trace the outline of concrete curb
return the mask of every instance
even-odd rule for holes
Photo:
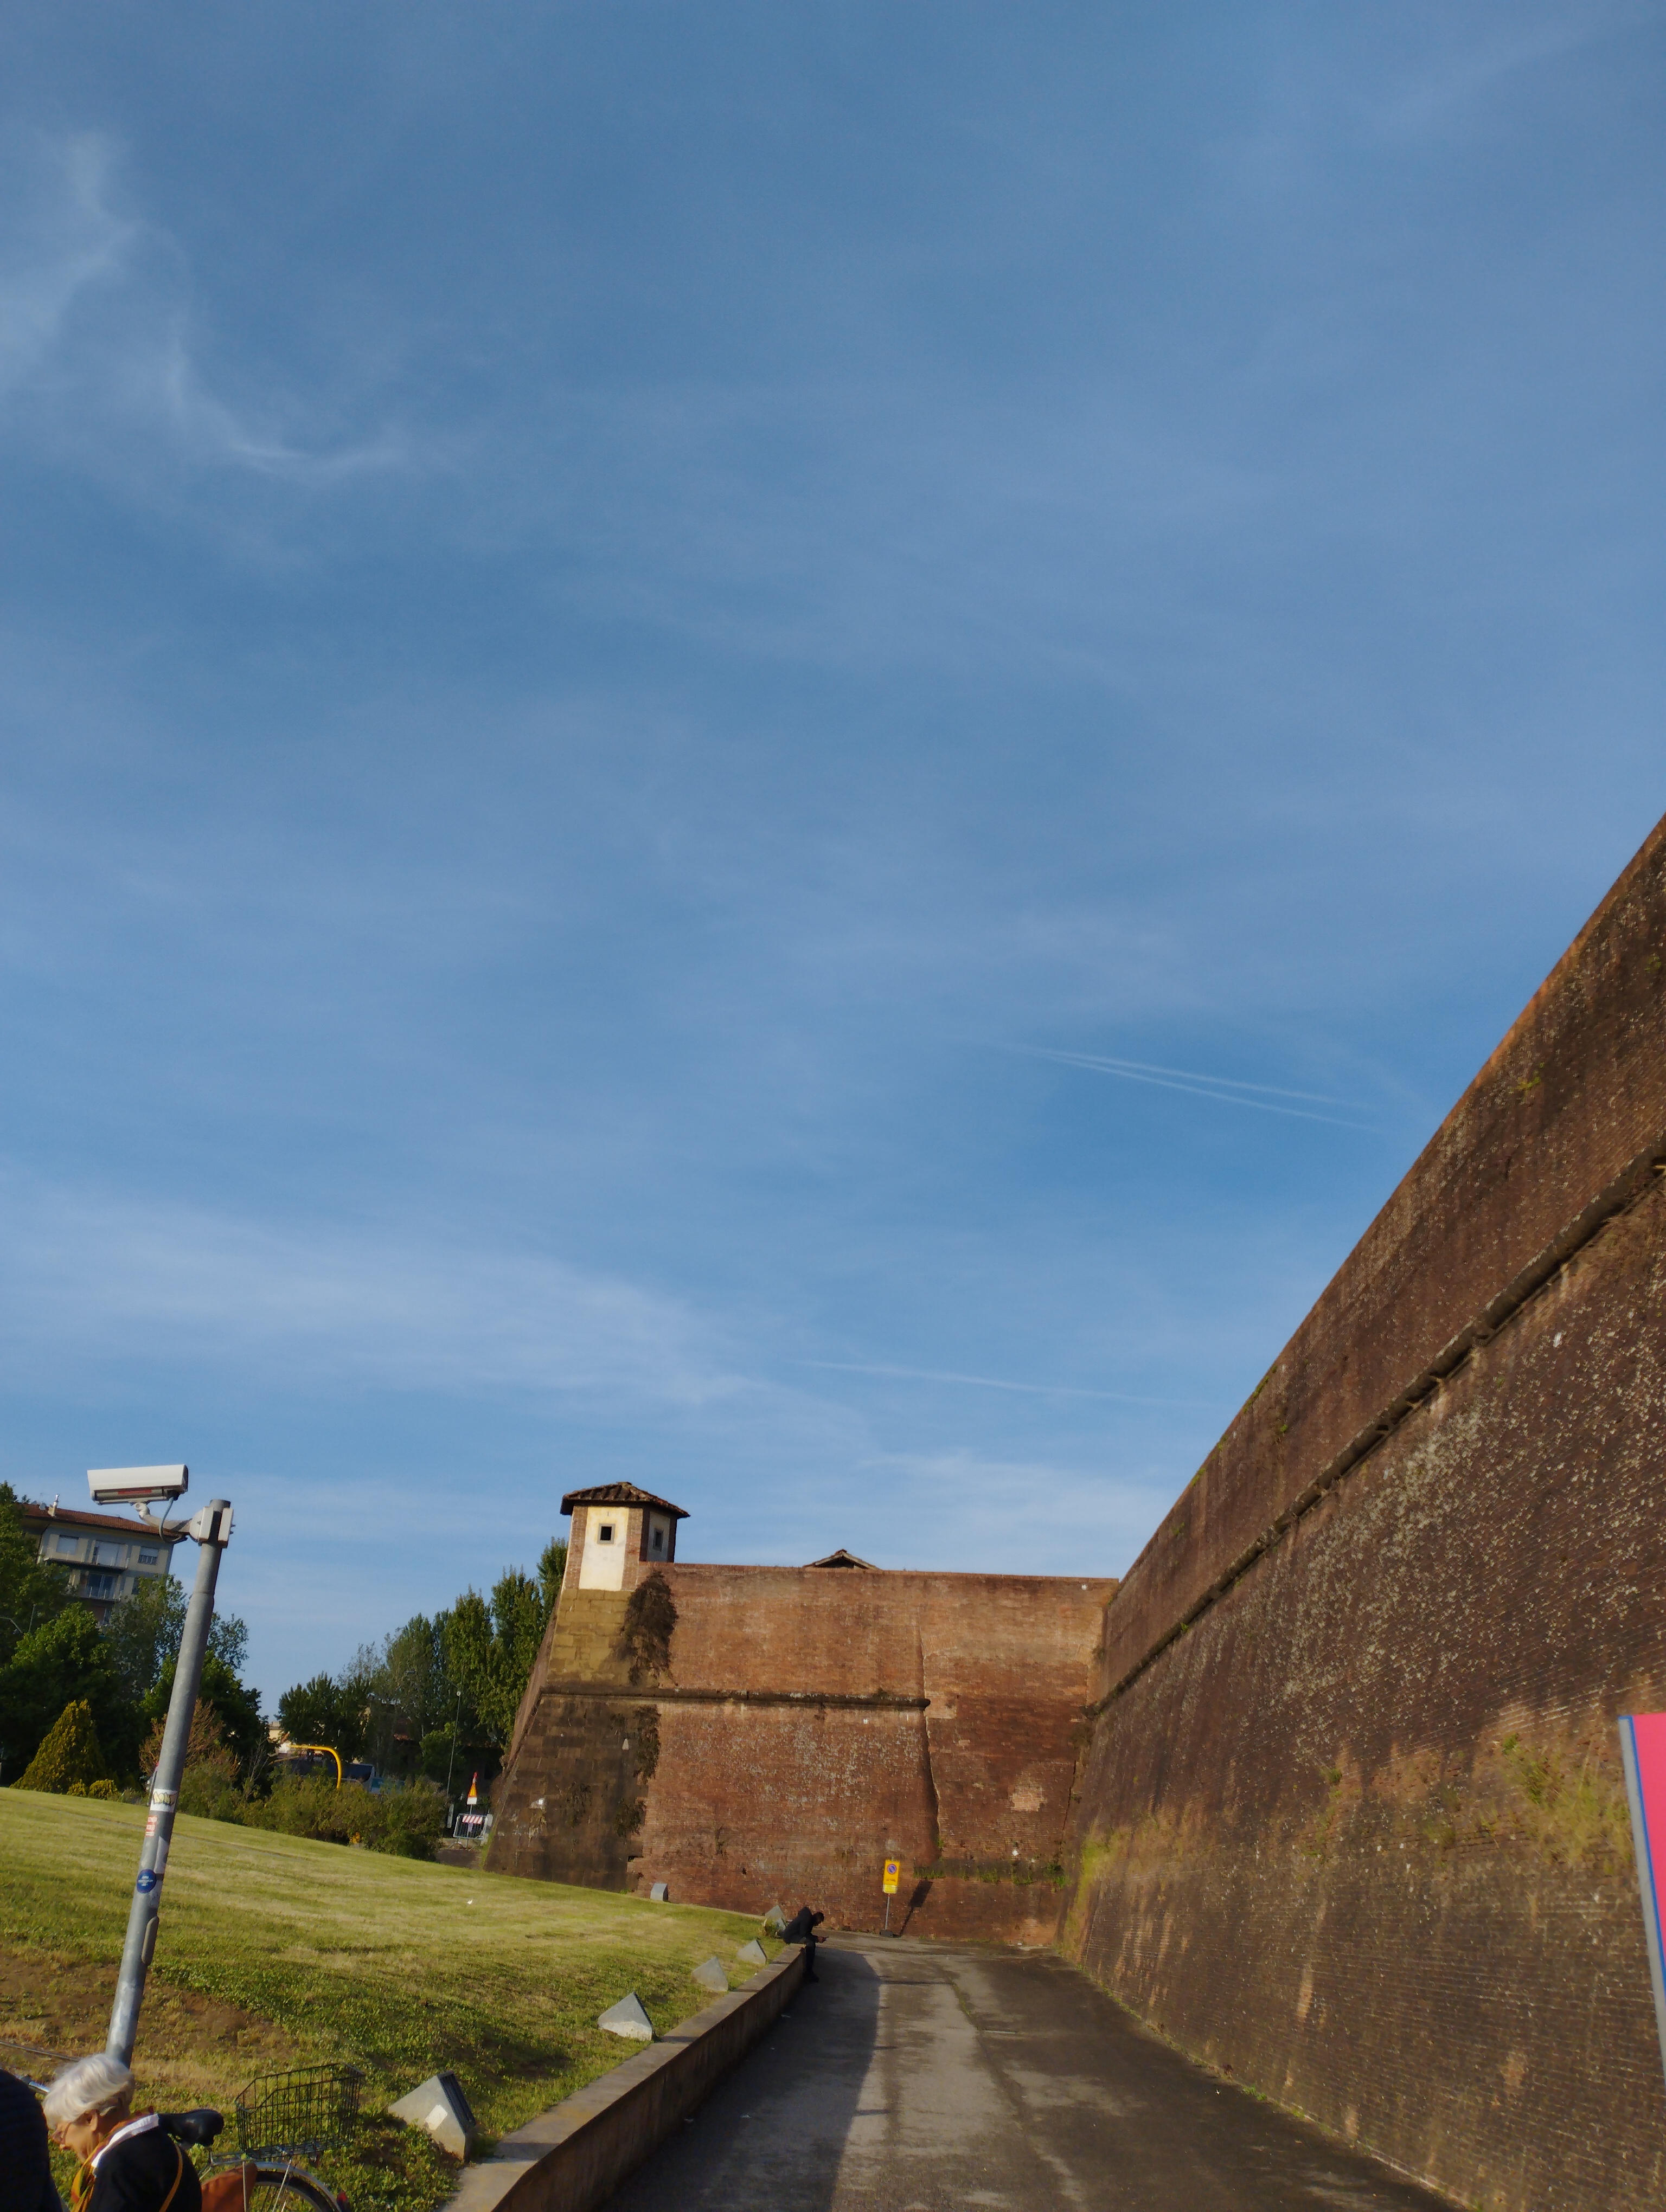
[[[668,2034],[499,2142],[490,2159],[466,2171],[444,2212],[594,2212],[763,2034],[797,1992],[804,1973],[803,1953],[796,1949],[755,1973],[745,1984],[672,2029]]]

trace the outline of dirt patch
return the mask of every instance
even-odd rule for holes
[[[283,2028],[220,2000],[172,1987],[154,1975],[146,1989],[134,2063],[144,2094],[167,2106],[229,2100],[254,2074],[303,2063],[305,2057]],[[116,1967],[71,1959],[46,1950],[0,1945],[0,2038],[76,2056],[103,2049],[115,1987]]]

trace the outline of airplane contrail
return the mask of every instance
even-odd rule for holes
[[[811,1368],[961,1385],[1032,1395],[1081,1395],[1131,1404],[1190,1407],[1209,1407],[1223,1401],[1184,1400],[1137,1395],[1083,1386],[1053,1385],[890,1364],[810,1359],[798,1363]]]
[[[1373,1125],[1343,1120],[1335,1115],[1312,1112],[1300,1107],[1274,1103],[1281,1099],[1304,1099],[1314,1104],[1350,1105],[1351,1102],[1268,1085],[1077,1052],[1015,1044],[1005,1048],[1024,1054],[1174,1090],[1192,1095],[1289,1116],[1354,1129],[1370,1129]]]

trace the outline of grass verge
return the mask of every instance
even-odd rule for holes
[[[737,1986],[751,1972],[733,1955],[757,1924],[735,1915],[407,1860],[181,1816],[169,1856],[159,1940],[134,2060],[143,2100],[174,2109],[192,2103],[229,2104],[252,2075],[287,2065],[348,2060],[366,2069],[368,2113],[441,2068],[455,2069],[489,2136],[501,2136],[615,2064],[632,2049],[594,2027],[597,2014],[633,1988],[661,2033],[709,2001],[689,1977],[693,1965],[715,1954]],[[143,1833],[143,1808],[0,1790],[0,2034],[74,2053],[101,2047]],[[453,2186],[457,2169],[420,2136],[386,2123],[368,2126],[354,2154],[322,2161],[359,2212],[431,2212]]]

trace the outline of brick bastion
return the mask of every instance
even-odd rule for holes
[[[757,1912],[810,1899],[837,1926],[879,1927],[884,1861],[903,1862],[891,1924],[910,1931],[1046,1942],[1055,1936],[1063,1903],[1063,1847],[1080,1730],[1093,1684],[1109,1579],[884,1571],[836,1553],[830,1562],[800,1568],[693,1564],[674,1559],[678,1508],[623,1484],[564,1499],[574,1522],[566,1578],[519,1716],[507,1766],[495,1793],[494,1870],[641,1892],[663,1881],[678,1899]]]

